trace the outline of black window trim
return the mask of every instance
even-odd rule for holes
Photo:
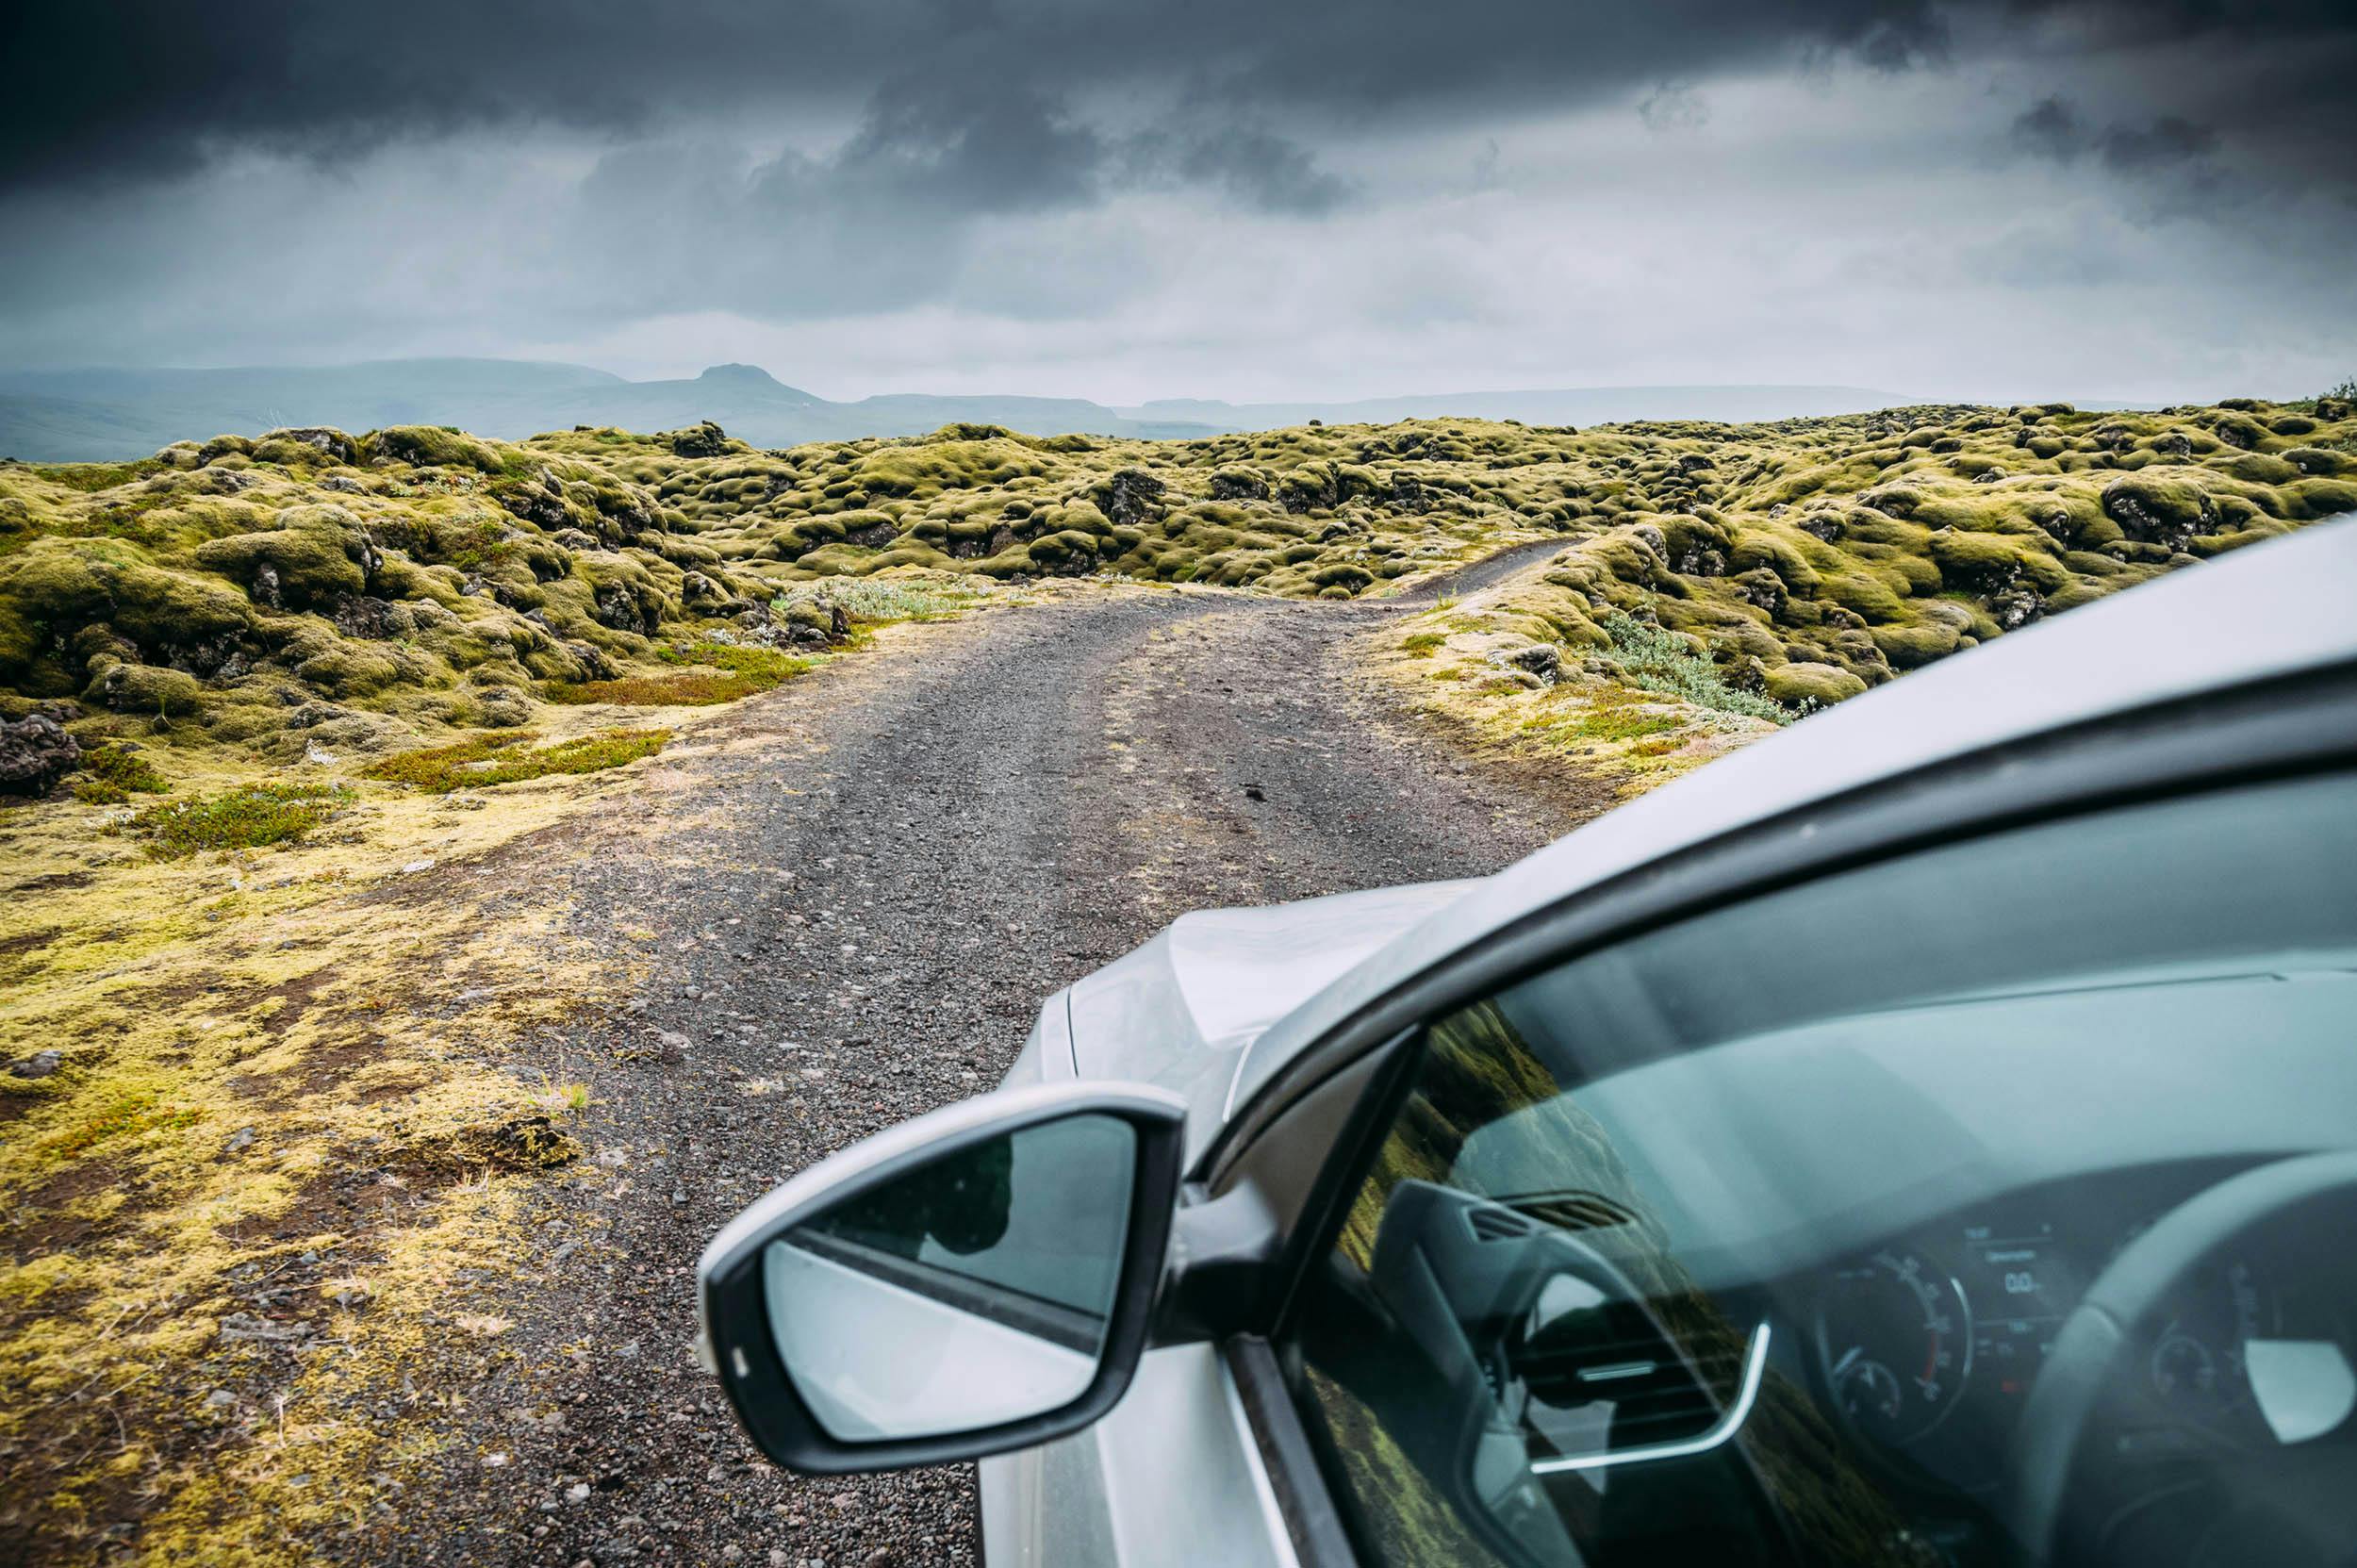
[[[1296,1403],[1294,1389],[1268,1340],[1255,1335],[1234,1335],[1221,1344],[1220,1354],[1235,1387],[1299,1568],[1356,1568],[1360,1562]]]
[[[1583,891],[1492,933],[1406,981],[1338,1025],[1282,1069],[1224,1130],[1195,1165],[1207,1197],[1222,1193],[1253,1141],[1318,1083],[1375,1052],[1393,1050],[1328,1153],[1328,1173],[1279,1247],[1259,1332],[1230,1336],[1221,1346],[1303,1568],[1339,1568],[1358,1561],[1284,1364],[1302,1282],[1339,1225],[1339,1212],[1411,1081],[1429,1020],[1563,962],[1708,911],[1866,865],[2033,824],[2214,789],[2332,770],[2357,762],[2357,664],[2214,692],[2019,740],[1842,794],[1679,852]]]

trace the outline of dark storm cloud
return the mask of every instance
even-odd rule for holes
[[[2357,29],[2345,4],[2295,0],[1700,0],[1579,5],[1564,0],[1343,0],[1270,7],[1261,0],[413,0],[396,10],[275,0],[210,8],[173,0],[10,6],[0,25],[15,89],[0,98],[0,191],[179,178],[227,154],[260,152],[334,165],[390,145],[506,129],[557,130],[622,145],[725,123],[859,124],[836,172],[955,212],[1031,210],[1100,199],[1127,183],[1199,185],[1248,209],[1315,216],[1346,204],[1353,188],[1314,149],[1355,135],[1558,114],[1605,97],[1641,95],[1648,127],[1690,128],[1706,121],[1706,81],[1736,70],[1850,60],[1887,73],[1952,63],[1959,33],[2060,28],[2088,51],[2199,37],[2223,64],[2272,56],[2294,81],[2256,92],[2241,77],[2216,102],[2100,124],[2048,123],[2034,110],[2015,130],[2019,145],[2052,157],[2095,157],[2129,174],[2243,144],[2320,173],[2357,169],[2357,123],[2336,107],[2357,64]],[[1146,124],[1113,125],[1123,107],[1151,98]]]
[[[820,200],[888,208],[913,205],[939,213],[1024,212],[1077,205],[1092,198],[1107,149],[1099,134],[1073,120],[1057,103],[1020,86],[963,82],[952,95],[898,81],[878,91],[857,131],[835,156],[822,163],[790,157],[763,177]]]
[[[2274,30],[2217,22],[2206,7],[2176,6],[2158,8],[2151,18],[2151,37],[2176,45],[2139,51],[2133,71],[2103,73],[2092,60],[2074,73],[2082,80],[2018,109],[2005,131],[2015,154],[2108,179],[2144,204],[2150,216],[2245,223],[2252,206],[2322,198],[2357,209],[2357,119],[2348,112],[2349,83],[2357,78],[2357,10],[2325,18],[2303,8],[2296,25]]]
[[[2225,0],[2151,0],[2134,7],[2087,7],[2058,0],[2010,0],[2018,15],[2075,20],[2086,32],[2085,51],[2061,62],[2091,76],[2106,44],[2138,61],[2126,82],[2113,81],[2117,101],[2105,111],[2075,92],[2047,96],[2018,113],[2009,134],[2017,152],[2064,164],[2084,159],[2125,178],[2210,176],[2238,159],[2236,177],[2247,189],[2289,193],[2324,190],[2357,198],[2357,119],[2347,112],[2350,81],[2357,78],[2357,12],[2344,0],[2281,0],[2272,4],[2232,4]]]
[[[631,135],[661,121],[795,106],[844,109],[867,99],[886,74],[918,91],[987,91],[1050,101],[1147,86],[1178,91],[1207,113],[1242,109],[1307,120],[1411,119],[1553,109],[1636,82],[1692,77],[1760,58],[1836,52],[1893,71],[1945,57],[1950,13],[1925,0],[1718,0],[1585,7],[1547,0],[1442,5],[1409,0],[1268,7],[1258,0],[1079,5],[1048,0],[967,5],[909,0],[832,0],[786,6],[704,0],[575,5],[553,0],[415,0],[393,10],[284,0],[207,8],[180,0],[94,0],[91,3],[11,6],[0,32],[16,71],[0,106],[0,185],[173,174],[223,152],[249,148],[330,160],[390,141],[519,124]],[[1188,155],[1210,175],[1286,206],[1334,194],[1277,150],[1212,139]]]

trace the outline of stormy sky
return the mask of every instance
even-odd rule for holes
[[[1933,398],[2299,396],[2357,372],[2357,10],[2342,0],[1250,0],[736,3],[715,0],[410,0],[397,7],[87,3],[11,6],[0,22],[11,84],[0,112],[0,367],[314,363],[431,354],[570,359],[649,377],[744,359],[831,398],[904,389],[1259,399],[1646,383],[1824,382]]]

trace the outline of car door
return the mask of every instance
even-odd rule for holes
[[[2280,776],[2091,801],[1912,840],[1540,962],[1442,1007],[1360,1066],[1365,1091],[1303,1209],[1289,1275],[1258,1349],[1228,1361],[1248,1389],[1258,1355],[1287,1399],[1255,1428],[1303,1559],[1408,1565],[1994,1561],[2010,1548],[2014,1448],[2056,1337],[2133,1240],[2213,1187],[2258,1166],[2357,1142],[2357,784],[2345,770],[2302,765]],[[2073,1468],[2089,1551],[2122,1561],[2223,1562],[2347,1538],[2346,1408],[2283,1418],[2304,1396],[2262,1363],[2319,1367],[2334,1389],[2356,1376],[2352,1280],[2309,1257],[2339,1252],[2315,1217],[2187,1283],[2118,1376],[2119,1440],[2157,1458]],[[1284,1131],[1278,1120],[1233,1147],[1205,1193],[1245,1180]],[[2263,1519],[2237,1498],[2272,1496]]]

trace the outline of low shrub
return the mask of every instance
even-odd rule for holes
[[[1616,668],[1617,678],[1629,686],[1673,696],[1712,710],[1788,724],[1795,715],[1771,699],[1730,685],[1714,665],[1674,634],[1622,615],[1607,615],[1600,623],[1613,645],[1605,656]]]
[[[299,840],[353,797],[350,788],[322,782],[247,785],[214,796],[160,803],[144,809],[132,819],[130,828],[149,837],[148,853],[157,858],[179,858],[204,850],[249,848]]]
[[[798,604],[840,604],[853,620],[874,623],[937,619],[955,612],[962,604],[961,595],[882,579],[831,579],[823,584],[799,585],[772,600],[770,609],[782,617]]]
[[[140,751],[116,745],[83,752],[79,775],[71,788],[75,800],[93,804],[119,804],[127,802],[133,793],[169,794],[171,786]]]

